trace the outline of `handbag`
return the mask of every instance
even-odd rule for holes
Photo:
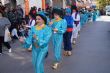
[[[8,42],[12,40],[11,37],[8,27],[6,27],[5,30],[4,38],[4,42]]]

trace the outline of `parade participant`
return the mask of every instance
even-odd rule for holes
[[[26,27],[30,28],[35,25],[36,22],[34,18],[34,14],[33,16],[30,12],[29,14],[29,21]]]
[[[44,63],[45,56],[48,50],[48,46],[49,40],[51,36],[52,32],[51,33],[51,28],[44,24],[48,23],[47,22],[46,16],[45,18],[43,15],[39,14],[37,14],[36,19],[36,24],[38,25],[36,25],[31,28],[30,33],[28,37],[26,39],[22,37],[18,40],[21,40],[19,41],[23,43],[25,48],[29,48],[32,43],[32,61],[35,69],[35,73],[44,73],[43,63]]]
[[[11,25],[10,21],[6,18],[2,16],[1,12],[0,14],[0,54],[2,54],[2,42],[9,50],[9,52],[13,51],[11,49],[10,43],[9,45],[8,40],[7,42],[4,40],[5,38],[4,34],[5,36],[5,31],[7,27],[8,29]],[[7,34],[10,36],[10,33]]]
[[[55,62],[52,67],[53,69],[57,69],[59,64],[60,64],[61,58],[61,47],[63,39],[63,35],[66,30],[67,26],[67,24],[66,20],[61,18],[62,12],[60,9],[55,9],[53,10],[54,18],[50,23],[51,26],[53,31],[53,37],[52,35],[54,49],[55,61]]]
[[[71,39],[73,28],[73,19],[71,15],[71,11],[70,10],[72,9],[68,10],[70,9],[66,9],[66,16],[65,14],[64,19],[66,19],[67,23],[67,31],[65,32],[63,37],[65,38],[63,38],[64,44],[64,54],[65,56],[69,56],[73,54],[71,52],[72,50]]]
[[[97,15],[95,8],[93,11],[93,22],[96,21]]]
[[[34,20],[36,18],[37,8],[38,7],[33,6],[35,7],[31,7],[31,9],[29,13],[33,16]]]
[[[18,32],[17,29],[18,29],[17,25],[15,26],[13,26],[11,34],[13,41],[15,40],[13,39],[19,39],[18,33],[16,32]]]
[[[97,11],[97,17],[101,16],[100,15],[100,11],[97,9],[96,13]]]
[[[72,43],[75,44],[76,44],[76,40],[78,36],[78,32],[80,29],[80,16],[78,12],[77,7],[72,7],[72,16],[74,21],[73,25],[74,23],[74,28],[72,36]]]
[[[30,12],[29,14],[29,22],[27,26],[26,26],[28,30],[28,32],[29,32],[31,27],[35,25],[36,22],[34,18],[36,17],[32,14]],[[28,49],[29,52],[33,51],[32,50],[32,44]],[[30,33],[28,33],[28,34],[29,34]]]

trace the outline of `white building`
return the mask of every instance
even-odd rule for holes
[[[0,0],[0,1],[2,4],[3,5],[7,4],[11,1],[9,0]]]
[[[31,7],[36,6],[38,8],[40,8],[45,9],[46,7],[46,3],[50,3],[48,4],[53,7],[64,8],[66,7],[66,0],[1,0],[2,4],[4,5],[8,4],[9,7],[13,7],[14,8],[18,5],[20,5],[26,14],[28,14],[28,13],[31,8]]]

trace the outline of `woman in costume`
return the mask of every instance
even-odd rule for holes
[[[61,47],[63,39],[63,35],[65,32],[67,28],[67,24],[66,20],[61,18],[62,12],[60,9],[54,9],[53,12],[54,18],[50,23],[51,26],[53,31],[53,36],[52,37],[54,49],[55,61],[55,62],[52,67],[53,69],[57,69],[59,64],[60,64],[61,58]]]
[[[29,48],[32,43],[32,61],[35,69],[35,73],[44,73],[43,63],[44,63],[45,56],[48,50],[48,43],[52,33],[51,31],[51,27],[50,29],[47,25],[44,25],[48,22],[47,21],[46,17],[40,14],[38,14],[37,13],[36,20],[37,25],[33,26],[30,31],[29,35],[26,39],[22,37],[18,40],[21,40],[19,41],[23,43],[25,48]]]

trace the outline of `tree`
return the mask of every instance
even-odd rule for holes
[[[98,8],[100,9],[105,8],[106,5],[110,5],[110,0],[97,0]]]

